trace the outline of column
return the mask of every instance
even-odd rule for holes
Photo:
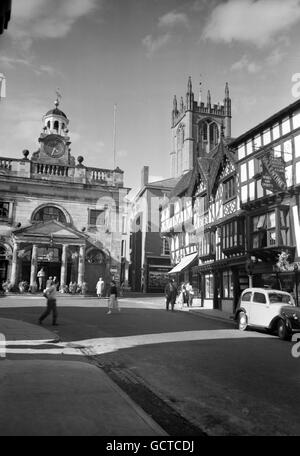
[[[83,245],[81,245],[79,249],[78,269],[78,277],[77,281],[78,285],[82,286],[83,281],[84,283],[85,265],[85,246]]]
[[[36,280],[37,272],[37,246],[35,243],[32,247],[31,263],[30,282],[30,288],[31,292],[35,292],[37,289],[37,284]]]
[[[14,287],[16,286],[17,276],[17,270],[18,262],[17,264],[18,258],[18,245],[15,241],[13,247],[12,263],[10,280],[12,287]]]
[[[61,266],[60,285],[60,290],[63,290],[66,284],[67,272],[67,251],[68,245],[64,244],[62,247],[62,253]]]

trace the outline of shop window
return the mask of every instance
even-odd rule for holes
[[[214,295],[213,282],[213,275],[211,274],[207,274],[205,275],[204,286],[205,290],[204,291],[204,295],[206,299],[213,299]]]
[[[7,202],[0,202],[0,219],[5,220],[7,220],[9,217],[9,203]]]
[[[233,286],[232,275],[232,271],[228,270],[230,271],[224,271],[222,275],[223,285],[223,298],[233,298]]]

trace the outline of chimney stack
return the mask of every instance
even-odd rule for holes
[[[149,178],[149,166],[145,166],[142,168],[141,177],[141,186],[143,187],[148,184]]]

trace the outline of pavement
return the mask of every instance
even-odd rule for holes
[[[69,358],[45,359],[13,359],[4,357],[3,344],[0,348],[0,397],[1,409],[5,412],[0,415],[0,436],[18,435],[22,436],[35,435],[87,435],[110,436],[167,436],[166,432],[148,415],[127,396],[107,375],[102,369],[91,364],[87,361],[75,361]],[[30,324],[23,321],[4,318],[0,318],[0,343],[5,336],[7,346],[42,347],[49,343],[59,343],[58,335],[42,326]],[[189,308],[185,307],[177,310],[186,311],[198,316],[232,322],[232,316],[218,310],[195,307]],[[22,414],[18,413],[21,408]]]
[[[1,409],[4,413],[0,413],[0,436],[27,436],[31,435],[48,436],[75,436],[79,435],[92,436],[166,436],[165,431],[156,423],[119,388],[107,375],[103,370],[85,361],[76,361],[69,359],[9,359],[5,357],[5,350],[2,345],[0,349],[0,397]],[[25,322],[11,319],[0,318],[0,342],[5,337],[7,346],[23,346],[29,350],[31,345],[36,347],[59,341],[57,334],[37,325],[29,324]]]

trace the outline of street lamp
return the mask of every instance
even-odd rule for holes
[[[294,265],[295,281],[295,289],[296,305],[298,308],[298,265],[296,262]]]

